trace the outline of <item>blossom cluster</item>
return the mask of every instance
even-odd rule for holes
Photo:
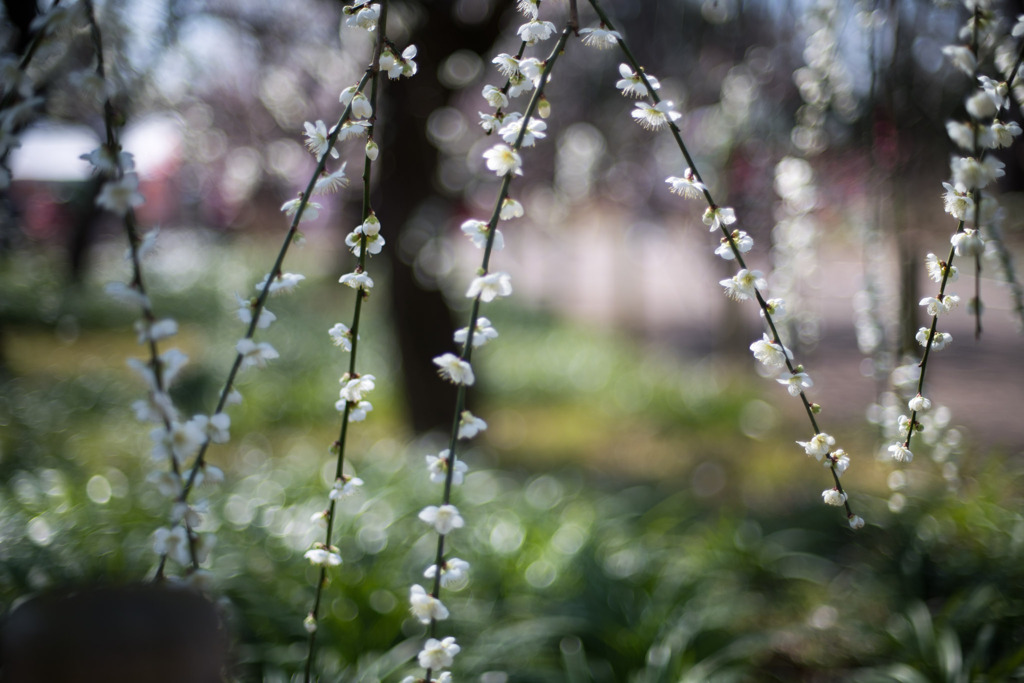
[[[1024,15],[1020,19],[1008,38],[1000,33],[1000,24],[990,2],[971,0],[964,3],[971,14],[957,35],[965,43],[946,46],[942,51],[954,67],[975,83],[965,100],[966,121],[949,120],[946,125],[947,133],[957,149],[950,162],[950,179],[942,183],[944,208],[957,222],[946,258],[929,252],[925,261],[927,274],[938,290],[934,295],[922,298],[919,302],[931,323],[919,329],[915,338],[922,348],[922,357],[916,372],[916,391],[907,404],[907,413],[896,415],[894,425],[898,438],[887,447],[887,452],[897,462],[910,462],[914,456],[911,446],[913,435],[925,429],[924,415],[932,406],[932,401],[923,395],[925,375],[930,354],[948,347],[954,339],[950,333],[939,329],[939,322],[959,307],[961,297],[947,292],[948,285],[959,280],[959,268],[953,263],[958,257],[973,260],[979,272],[982,258],[1001,249],[1000,228],[1006,214],[989,188],[1004,174],[1004,163],[993,156],[994,150],[1010,146],[1022,131],[1020,124],[1004,119],[1010,100],[1010,90],[1019,86],[1020,58],[1007,57],[1016,53],[1015,40],[1024,34]],[[982,307],[977,276],[975,293],[967,306],[977,318],[976,331],[980,333]],[[992,78],[980,73],[985,58],[994,45],[998,78]]]

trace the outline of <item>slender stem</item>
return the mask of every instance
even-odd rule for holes
[[[703,196],[711,212],[720,208],[713,198],[697,167],[683,139],[679,128],[670,118],[667,123],[676,144],[697,181],[701,183]],[[620,36],[617,40],[619,46],[632,68],[644,85],[651,100],[656,104],[661,101],[646,75],[644,69],[626,43]],[[771,343],[783,346],[777,327],[770,310],[770,306],[760,290],[755,287],[754,291],[756,300],[761,309],[764,320],[771,334]],[[844,500],[843,504],[848,518],[852,518],[854,514],[843,489],[836,466],[836,459],[831,453],[826,456],[836,489]],[[747,269],[746,263],[730,230],[725,225],[720,223],[719,227],[740,269]],[[822,433],[815,416],[815,407],[802,389],[798,395],[815,435]],[[597,0],[588,0],[602,22],[609,30],[615,30],[615,26],[608,15],[601,7]],[[784,353],[784,364],[791,374],[797,374],[797,365]]]

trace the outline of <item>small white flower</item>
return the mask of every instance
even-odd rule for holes
[[[344,477],[336,479],[328,497],[333,500],[337,500],[351,496],[358,492],[359,488],[363,486],[364,481],[357,477]]]
[[[931,316],[935,316],[941,313],[948,313],[956,309],[959,304],[960,300],[959,296],[953,295],[945,295],[940,299],[933,297],[925,297],[918,304],[926,307],[927,314]]]
[[[486,222],[475,219],[471,219],[462,223],[461,227],[461,231],[469,237],[478,248],[485,248],[489,232],[489,226]],[[492,246],[492,250],[500,250],[504,247],[503,240],[503,236],[500,230],[496,230]]]
[[[318,627],[316,618],[312,614],[308,614],[303,621],[303,626],[307,633],[311,634],[315,633]]]
[[[509,105],[509,99],[500,89],[493,85],[488,84],[483,87],[482,95],[489,105],[496,109],[503,109]]]
[[[444,379],[458,385],[472,385],[475,380],[473,371],[471,365],[457,356],[451,353],[446,353],[433,359],[434,364],[438,366],[438,374]]]
[[[439,506],[428,506],[421,511],[418,516],[422,521],[433,526],[439,535],[445,535],[456,529],[461,528],[465,525],[465,521],[460,515],[456,507],[451,504]]]
[[[498,144],[485,151],[483,155],[486,161],[486,165],[489,170],[493,171],[499,176],[507,175],[511,173],[517,175],[522,175],[522,160],[520,154],[505,144]]]
[[[615,47],[621,38],[621,34],[617,31],[607,30],[603,24],[597,28],[584,28],[579,31],[584,45],[603,50]]]
[[[446,449],[440,452],[438,456],[429,455],[425,456],[429,475],[430,481],[434,483],[445,483],[450,461],[450,451]],[[466,471],[468,471],[468,466],[463,460],[456,460],[452,474],[452,485],[458,485],[462,484]]]
[[[246,368],[252,366],[260,368],[264,368],[269,360],[275,359],[279,357],[278,353],[269,343],[265,342],[255,343],[252,339],[246,338],[240,340],[236,345],[236,350],[243,358],[241,368]]]
[[[440,621],[448,618],[449,614],[448,610],[439,599],[430,594],[421,586],[417,584],[412,586],[410,592],[410,609],[413,615],[423,624],[429,624],[433,621]]]
[[[349,27],[359,28],[369,32],[375,31],[379,17],[380,11],[380,4],[356,3],[349,7],[345,7],[343,11],[347,16],[345,23]]]
[[[229,432],[231,421],[229,416],[222,412],[218,412],[210,417],[206,427],[206,433],[212,443],[227,443],[230,439],[230,432]]]
[[[616,84],[616,88],[622,91],[622,95],[637,98],[648,95],[647,90],[640,75],[633,71],[629,65],[624,63],[619,65],[619,71],[621,78]],[[660,89],[660,83],[657,78],[645,73],[647,80],[655,91]]]
[[[328,332],[334,345],[340,347],[345,351],[350,352],[352,349],[352,336],[351,331],[347,326],[342,323],[336,323]]]
[[[950,333],[936,331],[931,340],[931,349],[935,351],[939,351],[943,349],[951,343],[953,339]],[[921,327],[915,337],[921,346],[928,346],[929,340],[931,333],[930,328]]]
[[[950,267],[945,261],[941,260],[933,253],[929,253],[926,258],[926,270],[930,279],[937,283],[941,283],[944,277],[948,274],[948,281],[955,282],[958,278],[958,268],[955,266]]]
[[[989,146],[993,148],[1008,147],[1014,143],[1014,138],[1021,135],[1022,129],[1018,123],[1013,121],[1006,123],[995,121],[990,126],[990,134]]]
[[[491,324],[490,319],[480,316],[477,320],[476,327],[473,336],[473,348],[480,347],[489,341],[498,337],[497,331]],[[465,344],[468,336],[468,327],[461,328],[454,333],[454,341],[459,344]]]
[[[913,453],[902,442],[896,442],[889,446],[888,450],[895,461],[910,463],[913,459]]]
[[[182,565],[187,566],[191,564],[191,554],[186,528],[177,525],[174,529],[158,528],[154,533],[154,551],[159,555],[165,555]]]
[[[292,291],[301,281],[305,279],[304,275],[292,273],[280,273],[270,282],[269,289],[269,294],[287,293]],[[267,285],[268,276],[265,276],[254,288],[261,293]]]
[[[864,527],[865,523],[864,519],[857,515],[853,515],[849,517],[849,524],[852,530],[858,530]]]
[[[794,397],[799,396],[802,391],[813,386],[813,382],[807,373],[803,372],[791,373],[788,377],[775,379],[777,382],[786,386],[789,394]]]
[[[462,650],[456,643],[454,637],[447,637],[442,640],[430,638],[426,641],[422,650],[418,655],[418,663],[422,668],[436,671],[451,667],[455,656]]]
[[[372,404],[368,401],[363,400],[355,404],[347,404],[350,406],[348,416],[348,422],[362,422],[367,418],[367,414],[373,410]],[[345,401],[339,400],[336,404],[336,408],[340,411],[344,410]]]
[[[442,562],[441,569],[441,578],[440,582],[442,587],[455,591],[460,590],[467,585],[469,579],[468,574],[470,567],[469,563],[458,558],[450,558]],[[437,566],[432,564],[424,572],[424,577],[428,579],[432,579],[436,576]]]
[[[952,157],[951,164],[954,184],[959,184],[966,188],[981,189],[985,187],[991,182],[1005,175],[1003,162],[990,155],[980,161],[974,157]]]
[[[307,202],[304,207],[300,218],[300,223],[315,220],[319,215],[319,210],[323,207],[319,203],[313,202]],[[302,198],[296,198],[286,202],[281,206],[281,210],[287,216],[294,216],[302,205]]]
[[[345,243],[353,252],[357,257],[361,255],[362,244],[365,238],[367,253],[371,255],[379,254],[386,243],[384,238],[380,234],[380,224],[375,215],[370,214],[364,222],[353,230],[346,238]]]
[[[943,196],[945,211],[954,217],[961,221],[968,220],[974,210],[975,205],[971,192],[961,184],[953,185],[949,183],[943,182],[943,187],[947,190]]]
[[[827,505],[834,506],[841,506],[847,501],[847,496],[844,491],[843,493],[834,488],[833,488],[822,491],[823,502]]]
[[[473,298],[479,296],[482,302],[488,303],[499,297],[509,296],[512,292],[512,288],[509,274],[504,272],[496,272],[474,278],[466,294],[467,298]]]
[[[519,73],[519,61],[514,57],[506,53],[501,53],[492,59],[492,63],[496,65],[500,73],[508,79]]]
[[[151,323],[143,320],[137,321],[135,325],[137,335],[138,343],[141,344],[153,341],[159,341],[168,338],[177,334],[178,326],[175,320],[171,319],[165,319]]]
[[[366,121],[346,121],[343,125],[338,134],[337,141],[341,142],[367,134],[369,123]]]
[[[534,146],[536,139],[541,139],[546,137],[546,132],[547,124],[542,119],[531,118],[527,127],[526,131],[523,135],[521,146],[526,147]],[[519,136],[522,125],[522,119],[514,114],[506,118],[506,122],[499,131],[499,134],[505,142],[510,145],[514,143]]]
[[[664,100],[655,105],[645,102],[638,103],[635,108],[631,113],[632,117],[645,128],[649,130],[655,130],[664,126],[670,122],[678,120],[681,116],[678,112],[674,111],[674,105],[672,101]]]
[[[145,197],[138,191],[139,185],[138,176],[134,173],[127,173],[119,180],[108,180],[103,186],[95,201],[96,205],[106,209],[120,216],[126,215],[130,209],[136,208],[145,203]]]
[[[358,85],[351,85],[342,90],[339,96],[339,102],[342,104],[347,106],[352,100],[358,91]]]
[[[366,272],[353,272],[343,275],[338,282],[354,289],[368,291],[373,288],[374,284],[372,279]]]
[[[532,45],[540,41],[547,40],[557,30],[551,21],[540,21],[535,19],[520,26],[516,33],[528,45]]]
[[[491,114],[484,112],[478,112],[481,120],[480,124],[484,131],[489,134],[497,130],[501,125],[502,120]]]
[[[702,222],[709,227],[711,232],[736,222],[736,217],[734,209],[730,207],[716,207],[708,207],[702,216]]]
[[[136,287],[117,281],[107,283],[104,288],[105,293],[121,303],[142,307],[149,307],[149,301],[148,297],[140,292]]]
[[[752,238],[745,231],[739,230],[733,230],[731,234],[732,245],[727,237],[721,238],[719,246],[716,248],[714,253],[725,260],[734,260],[736,257],[733,245],[741,253],[748,253],[752,248],[754,243]]]
[[[831,455],[825,459],[823,463],[825,467],[833,467],[838,476],[842,476],[849,467],[850,463],[850,459],[844,449],[836,449]]]
[[[376,161],[379,155],[379,146],[372,138],[368,138],[364,150],[366,157],[371,161]]]
[[[909,409],[914,412],[924,412],[930,409],[932,404],[930,400],[919,394],[909,400],[908,405]]]
[[[673,176],[666,178],[666,183],[670,184],[670,191],[683,197],[689,199],[698,199],[702,197],[706,189],[705,185],[697,179],[692,169],[687,168],[682,177],[677,177]]]
[[[343,562],[340,556],[333,547],[330,551],[321,545],[323,544],[316,544],[319,546],[305,552],[304,557],[309,560],[312,565],[324,567],[332,567],[340,565]]]
[[[318,163],[328,151],[330,144],[328,139],[329,134],[323,121],[318,119],[315,124],[308,122],[304,123],[306,139],[306,146],[315,156]],[[330,148],[331,157],[337,159],[339,156],[338,149]]]
[[[810,441],[805,442],[797,441],[796,443],[804,448],[806,454],[814,457],[820,461],[824,456],[828,455],[835,443],[835,438],[826,433],[819,433],[814,435]]]
[[[323,172],[314,185],[314,194],[332,194],[336,192],[340,189],[348,186],[349,180],[345,173],[346,162],[336,171],[332,173]]]
[[[792,352],[780,343],[776,343],[771,341],[767,334],[763,334],[763,339],[755,341],[749,347],[756,359],[768,367],[775,367],[784,366],[787,360],[792,359]]]
[[[242,323],[248,325],[252,323],[253,307],[256,303],[255,299],[244,299],[236,293],[235,297],[239,307],[236,312],[237,316]],[[260,312],[257,324],[257,329],[265,329],[276,320],[276,315],[264,307]]]
[[[506,221],[522,217],[525,213],[522,204],[518,201],[507,196],[503,201],[499,214],[499,218],[504,221]]]
[[[517,10],[526,16],[531,19],[537,19],[539,14],[539,4],[538,0],[517,0]]]
[[[758,290],[765,290],[767,283],[761,271],[742,269],[731,278],[720,281],[720,284],[725,288],[725,292],[732,300],[741,301],[754,298]]]
[[[469,439],[475,437],[478,433],[487,430],[487,423],[483,420],[477,417],[468,410],[461,412],[458,433],[458,439]]]
[[[351,403],[357,403],[363,400],[365,394],[371,391],[375,388],[375,376],[368,374],[352,378],[347,374],[342,377],[340,381],[343,386],[340,391],[340,398]]]
[[[969,48],[965,46],[958,46],[950,45],[942,48],[942,52],[959,71],[972,77],[977,65],[977,61],[973,51]]]
[[[964,230],[955,234],[951,238],[951,244],[954,246],[956,255],[973,257],[982,255],[984,252],[985,243],[977,229],[965,228]]]

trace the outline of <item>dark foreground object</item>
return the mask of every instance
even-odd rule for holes
[[[42,595],[20,605],[0,624],[0,682],[5,683],[219,683],[225,679],[227,639],[223,625],[213,605],[199,594],[185,589],[145,586],[93,588]]]

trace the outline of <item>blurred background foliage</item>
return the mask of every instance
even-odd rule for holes
[[[759,323],[749,307],[725,306],[714,282],[730,274],[716,262],[698,213],[661,189],[680,162],[628,120],[629,105],[612,89],[619,57],[572,45],[552,84],[549,137],[527,156],[527,178],[514,190],[527,208],[527,219],[507,225],[503,268],[512,271],[518,295],[485,311],[502,335],[473,359],[479,380],[469,406],[491,426],[463,455],[472,469],[456,496],[469,528],[453,537],[454,553],[473,564],[470,587],[447,598],[462,651],[456,676],[485,683],[544,681],[991,681],[1024,680],[1024,520],[1021,513],[1020,341],[1002,315],[1010,308],[990,279],[990,327],[978,348],[955,347],[936,359],[936,394],[970,430],[938,430],[934,453],[899,472],[872,458],[881,441],[863,415],[901,350],[900,334],[887,329],[874,347],[857,349],[852,280],[881,271],[887,316],[917,324],[914,262],[949,238],[938,189],[949,151],[943,128],[969,84],[947,76],[939,54],[964,17],[957,7],[925,2],[840,3],[829,24],[814,24],[818,2],[677,1],[605,3],[685,116],[685,133],[716,195],[728,196],[761,249],[767,249],[779,210],[773,188],[774,165],[789,153],[813,159],[821,245],[804,281],[812,314],[794,334],[823,398],[825,427],[854,458],[846,483],[868,526],[856,535],[818,496],[829,477],[794,446],[807,425],[775,382],[754,379],[746,348]],[[408,671],[424,629],[408,612],[408,594],[433,554],[415,514],[440,494],[426,479],[424,455],[442,448],[451,402],[429,359],[449,349],[471,267],[457,224],[490,208],[495,184],[479,172],[485,139],[474,124],[491,54],[514,50],[515,15],[507,2],[394,2],[390,38],[419,45],[419,76],[385,86],[375,202],[389,245],[372,266],[378,285],[366,309],[359,367],[379,378],[371,416],[350,432],[349,463],[367,486],[342,505],[338,541],[345,563],[332,573],[319,639],[324,680],[397,680]],[[174,343],[191,357],[173,396],[186,415],[211,410],[240,334],[233,298],[262,278],[283,228],[278,209],[313,168],[299,136],[303,121],[336,116],[338,90],[355,81],[367,58],[368,41],[338,29],[337,2],[222,2],[109,0],[98,5],[121,88],[118,106],[127,121],[160,124],[134,150],[140,163],[170,145],[167,164],[148,175],[146,223],[163,223],[158,250],[146,267],[155,310],[181,324]],[[52,586],[145,580],[154,572],[151,534],[167,516],[166,502],[150,484],[149,436],[128,408],[143,390],[123,360],[139,353],[130,328],[137,313],[109,302],[102,283],[127,277],[119,228],[92,209],[87,178],[74,168],[61,177],[15,176],[0,237],[0,603],[9,606]],[[211,451],[227,482],[211,490],[204,528],[218,536],[210,565],[222,610],[235,635],[233,674],[240,680],[288,681],[304,664],[306,634],[302,627],[316,574],[301,555],[321,533],[310,521],[332,480],[338,379],[347,361],[329,342],[326,329],[350,316],[350,299],[335,282],[352,264],[341,244],[358,210],[355,191],[330,204],[285,265],[308,276],[295,293],[269,302],[279,321],[263,335],[282,355],[264,371],[243,373],[230,443]],[[67,78],[91,62],[87,42],[71,39],[67,50],[43,53],[32,73],[47,98],[39,124],[44,138],[66,123],[100,131],[100,115]],[[3,30],[13,51],[24,37],[12,0]],[[1009,152],[1005,204],[1016,206],[1017,157]],[[879,25],[875,44],[857,32],[864,8]],[[825,77],[792,74],[809,63],[825,64]],[[661,253],[675,259],[664,273],[654,267]],[[754,256],[766,271],[780,254]],[[1013,211],[1006,229],[1018,252]],[[356,167],[360,146],[342,152]]]

